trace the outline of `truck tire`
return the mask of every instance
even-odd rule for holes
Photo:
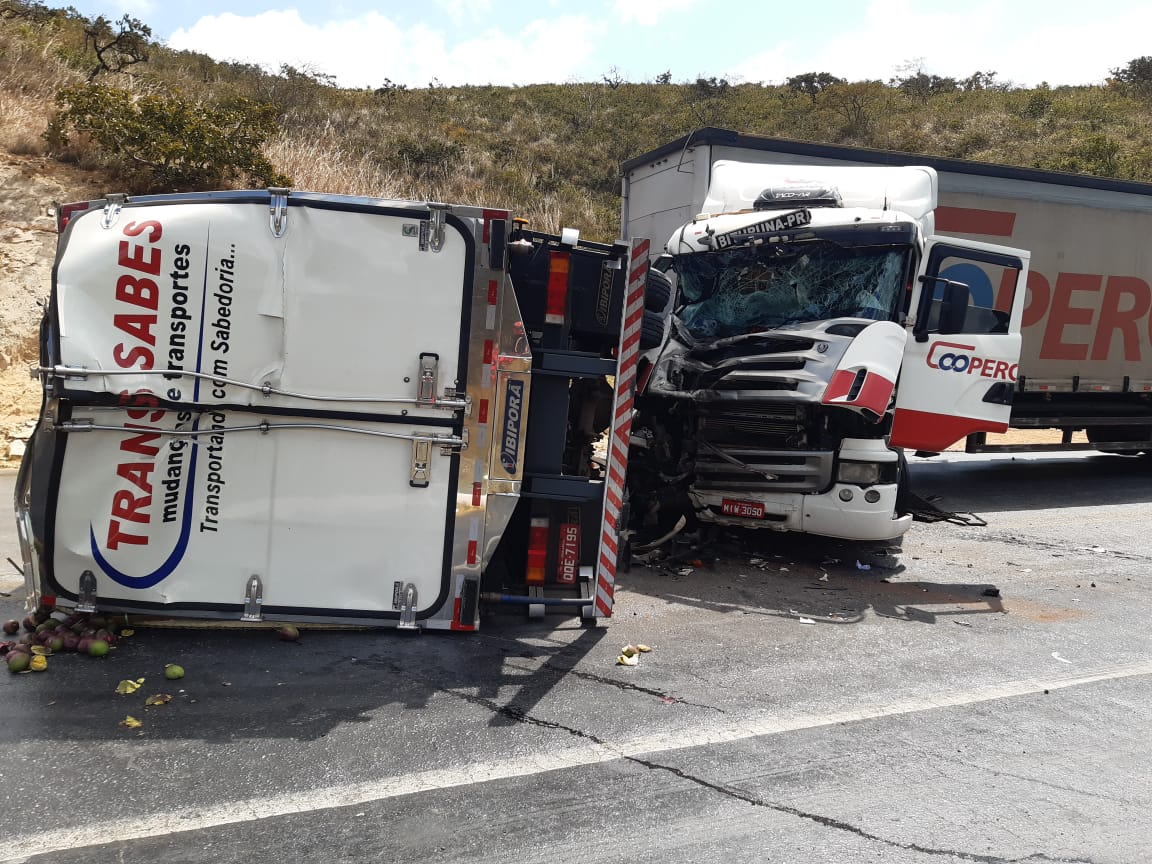
[[[1089,427],[1085,430],[1089,443],[1104,442],[1113,442],[1134,441],[1146,442],[1152,439],[1152,427],[1140,426],[1103,426],[1099,427]],[[1125,455],[1133,455],[1150,452],[1149,447],[1138,447],[1130,449],[1110,447],[1098,449],[1102,452]]]
[[[645,296],[645,308],[652,311],[662,313],[666,308],[672,293],[672,286],[671,281],[664,273],[650,268],[646,277]]]
[[[644,311],[641,326],[640,350],[648,350],[658,347],[663,343],[665,324],[665,317],[651,311]]]

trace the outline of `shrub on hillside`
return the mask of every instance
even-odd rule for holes
[[[73,133],[83,133],[96,145],[105,161],[116,170],[133,191],[191,191],[228,187],[239,182],[254,186],[287,185],[291,182],[277,171],[260,149],[276,131],[274,108],[238,98],[218,105],[188,100],[176,94],[135,94],[121,89],[99,85],[67,87],[57,94],[56,102],[60,110],[46,134],[50,145],[57,148],[67,146]]]

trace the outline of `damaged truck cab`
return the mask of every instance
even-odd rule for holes
[[[933,236],[937,173],[929,167],[806,167],[716,161],[700,213],[673,232],[661,263],[676,279],[666,308],[649,308],[647,328],[663,323],[664,339],[644,355],[646,382],[639,403],[630,473],[634,525],[663,527],[685,509],[701,523],[762,527],[859,540],[885,540],[900,536],[912,521],[905,503],[907,476],[901,449],[941,450],[970,433],[1006,429],[1020,348],[1020,325],[1028,265],[1026,251]],[[998,287],[993,296],[979,295],[968,287],[989,282]]]

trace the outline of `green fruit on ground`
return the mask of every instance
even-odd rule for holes
[[[97,657],[107,656],[109,650],[109,645],[107,641],[100,639],[92,639],[89,645],[88,652],[90,656]]]
[[[182,666],[175,664],[166,664],[164,673],[167,680],[177,680],[184,677],[185,671]]]
[[[277,632],[280,639],[284,641],[295,641],[299,639],[300,635],[298,628],[290,624],[285,624],[278,628]]]
[[[54,635],[51,639],[45,642],[45,647],[49,648],[54,653],[62,651],[64,648],[64,638],[58,635]]]
[[[7,662],[8,671],[12,673],[17,673],[25,671],[29,669],[31,661],[31,655],[21,652],[13,652],[8,655]]]
[[[4,623],[2,628],[4,633],[8,635],[14,635],[18,633],[20,628],[20,622],[13,619],[5,622]]]

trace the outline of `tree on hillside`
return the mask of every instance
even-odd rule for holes
[[[18,19],[36,22],[41,22],[53,17],[54,11],[50,9],[43,3],[32,0],[0,0],[0,20],[14,20]]]
[[[86,46],[94,53],[96,63],[88,73],[87,80],[91,83],[101,72],[120,73],[134,65],[148,61],[151,33],[151,29],[137,19],[125,14],[120,20],[114,23],[101,16],[90,21],[84,28]]]
[[[1142,56],[1129,61],[1125,66],[1110,70],[1113,81],[1125,88],[1141,95],[1147,95],[1152,94],[1152,56]]]
[[[846,79],[840,78],[825,72],[810,72],[787,78],[784,85],[791,90],[806,95],[814,102],[819,94],[832,85],[848,83]]]

